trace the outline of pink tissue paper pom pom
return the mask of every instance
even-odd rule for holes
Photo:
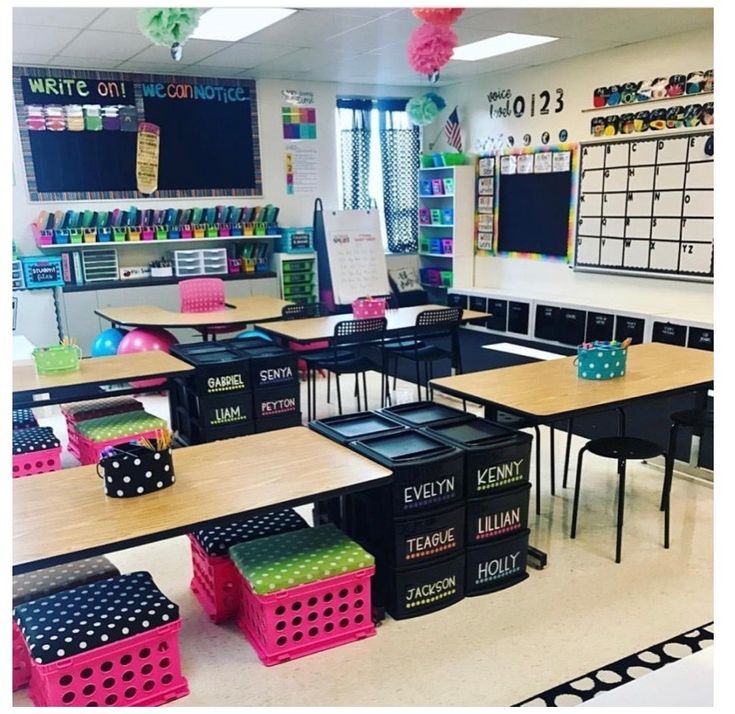
[[[417,28],[411,35],[408,46],[408,55],[409,63],[414,70],[422,74],[429,74],[441,68],[451,59],[453,51],[457,43],[456,34],[448,27],[442,27],[428,24],[424,24]]]
[[[460,17],[463,12],[463,8],[417,8],[412,10],[414,16],[427,23],[439,26],[448,26],[455,22]]]

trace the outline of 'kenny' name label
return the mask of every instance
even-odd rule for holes
[[[416,485],[405,486],[403,490],[404,504],[408,506],[435,500],[445,500],[452,497],[455,492],[455,476],[441,478]]]
[[[521,459],[476,469],[476,482],[478,490],[488,489],[523,479],[524,475],[522,467],[524,463],[525,459]]]

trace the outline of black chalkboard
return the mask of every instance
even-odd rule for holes
[[[232,195],[262,195],[255,82],[251,80],[221,79],[14,67],[14,92],[30,197],[33,201]],[[136,168],[138,129],[140,121],[160,126],[158,190],[149,195],[137,191]]]
[[[569,259],[570,213],[570,204],[572,188],[572,171],[534,174],[501,174],[499,179],[498,206],[497,251],[501,253],[523,253]]]

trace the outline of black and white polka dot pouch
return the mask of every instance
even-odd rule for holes
[[[117,498],[133,497],[157,491],[172,485],[175,479],[171,450],[168,446],[158,451],[158,441],[152,439],[146,446],[136,442],[128,442],[107,448],[97,464],[97,474],[103,479],[105,494]]]

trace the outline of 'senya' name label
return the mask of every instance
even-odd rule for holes
[[[242,374],[234,374],[230,375],[225,375],[207,378],[207,387],[208,391],[224,391],[244,388],[245,386]]]
[[[425,598],[435,598],[444,597],[456,590],[456,576],[449,576],[433,582],[407,588],[405,601],[408,603]]]
[[[476,472],[477,480],[477,485],[491,485],[502,481],[515,480],[522,477],[521,466],[524,460],[513,461],[484,468],[478,468]]]
[[[423,501],[453,493],[455,489],[455,478],[453,476],[417,485],[412,485],[404,487],[404,503],[408,504],[419,501]]]
[[[264,369],[260,370],[259,375],[259,384],[264,384],[289,380],[293,378],[293,369],[288,365],[287,367]]]
[[[500,531],[506,532],[509,529],[520,526],[521,520],[520,506],[509,510],[478,517],[476,533],[478,537],[486,537]]]
[[[480,562],[477,567],[477,580],[496,579],[514,573],[518,568],[518,560],[520,552],[506,555],[492,560]]]
[[[450,527],[445,529],[431,533],[407,538],[405,541],[407,549],[409,555],[419,554],[425,551],[442,547],[451,547],[456,544],[455,531],[455,527]]]

